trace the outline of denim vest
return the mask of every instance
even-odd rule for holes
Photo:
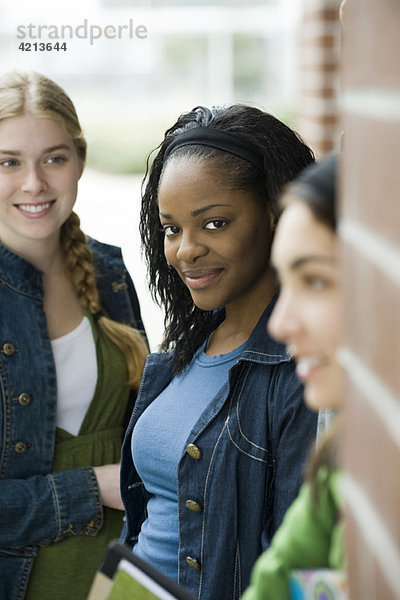
[[[189,435],[178,466],[178,501],[179,535],[178,582],[193,592],[199,600],[237,600],[248,585],[253,564],[260,553],[267,547],[286,510],[296,496],[302,481],[303,466],[316,435],[317,415],[304,407],[302,386],[295,374],[294,365],[283,346],[270,338],[265,330],[273,305],[273,301],[265,311],[251,335],[238,362],[230,371],[229,380],[205,410]],[[135,543],[146,514],[147,493],[132,463],[131,452],[132,431],[140,415],[170,382],[172,375],[171,354],[150,354],[146,364],[141,385],[122,448],[121,492],[127,514],[121,540],[131,545]],[[157,443],[157,423],[154,423],[154,443]],[[163,460],[163,448],[159,447],[160,460]]]
[[[52,474],[56,418],[56,373],[43,305],[43,275],[35,267],[0,244],[0,530],[0,598],[20,600],[24,597],[31,569],[39,546],[48,545],[71,534],[95,535],[102,523],[102,512],[96,478],[91,467]],[[142,330],[138,299],[118,248],[90,240],[89,244],[93,252],[98,286],[103,307],[114,319],[134,324]]]

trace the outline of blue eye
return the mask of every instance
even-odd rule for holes
[[[48,158],[46,162],[52,164],[62,164],[62,163],[66,162],[67,159],[63,156],[51,156],[53,157]]]
[[[15,159],[9,159],[2,161],[0,164],[4,167],[13,167],[18,165],[19,164],[17,160]]]

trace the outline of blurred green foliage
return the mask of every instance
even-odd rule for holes
[[[150,127],[148,121],[144,124],[134,120],[127,121],[121,113],[121,119],[110,122],[91,122],[89,126],[85,128],[85,134],[88,144],[87,165],[98,170],[119,174],[144,174],[146,166],[146,160],[149,153],[161,142],[165,128],[161,124],[153,123]]]
[[[133,174],[144,175],[146,166],[146,160],[149,154],[161,143],[165,131],[173,122],[178,113],[171,118],[165,115],[165,119],[141,121],[137,119],[127,119],[122,113],[120,118],[107,123],[91,121],[85,129],[85,135],[88,145],[87,165],[100,171],[118,174]],[[273,111],[274,115],[290,126],[294,128],[294,112],[287,107],[281,106],[278,111]],[[259,108],[268,111],[268,107],[259,103]]]

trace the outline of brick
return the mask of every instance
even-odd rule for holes
[[[337,0],[337,7],[331,8],[324,8],[319,10],[305,11],[303,18],[303,22],[307,23],[312,22],[337,22],[339,19],[339,10],[340,0]]]
[[[302,90],[306,90],[308,88],[328,87],[333,89],[337,91],[340,89],[340,82],[337,74],[333,73],[332,72],[328,73],[322,70],[317,70],[315,71],[303,71],[301,75],[301,86]]]
[[[296,121],[296,130],[302,135],[306,135],[312,138],[318,138],[318,139],[326,137],[332,140],[339,140],[337,124],[324,125],[316,122],[309,119],[308,115],[303,114],[303,117],[297,116]]]
[[[400,291],[397,283],[392,279],[390,274],[373,264],[350,243],[342,240],[342,257],[344,285],[344,301],[345,311],[344,318],[345,342],[353,352],[360,356],[367,367],[374,371],[393,393],[400,395]]]
[[[316,35],[318,36],[309,37],[302,40],[302,46],[316,48],[333,49],[336,45],[337,41],[335,37],[331,35]]]
[[[298,121],[300,125],[299,132],[312,147],[318,160],[328,152],[335,148],[337,139],[338,107],[335,101],[339,84],[340,27],[339,16],[339,8],[340,0],[305,0],[303,4],[303,24],[298,41],[299,54],[300,88],[300,105],[297,111]]]
[[[344,183],[343,190],[343,211],[346,216],[358,219],[364,224],[372,227],[380,234],[397,244],[399,239],[400,225],[400,203],[399,199],[400,183],[399,157],[400,153],[400,121],[388,120],[380,118],[372,118],[368,115],[356,114],[352,112],[343,114],[342,124],[344,132],[343,145],[342,175]],[[363,109],[360,102],[360,114]]]
[[[398,163],[400,152],[400,73],[398,66],[400,51],[400,2],[396,0],[348,0],[345,7],[342,46],[343,127],[344,131],[341,178],[341,226],[345,305],[345,347],[342,355],[347,368],[346,383],[344,468],[352,477],[347,510],[347,538],[350,597],[356,600],[396,600],[400,598],[400,485],[399,481],[400,459],[400,214],[399,206],[400,170]]]
[[[309,57],[305,57],[300,63],[299,67],[301,71],[306,71],[321,70],[328,73],[339,73],[339,69],[338,62],[335,56],[327,57],[325,53],[321,53],[319,56],[317,55]]]
[[[339,7],[341,0],[303,0],[303,8],[304,14],[315,14],[320,12],[325,14],[325,11],[330,11],[338,13]]]
[[[399,80],[398,62],[400,54],[400,37],[399,33],[400,19],[400,2],[396,0],[348,0],[346,7],[345,22],[343,34],[343,77],[344,85],[349,87],[366,86],[383,86],[387,87],[398,86]]]
[[[350,582],[349,598],[356,600],[398,600],[399,596],[389,585],[383,572],[381,566],[376,559],[373,551],[374,549],[367,546],[363,535],[359,528],[358,524],[351,511],[347,510],[346,514],[347,526],[347,559],[349,572],[351,573]],[[383,554],[385,549],[380,549]]]
[[[328,125],[324,126],[314,122],[310,122],[306,117],[297,121],[296,129],[304,140],[313,150],[318,161],[327,153],[338,148],[338,144],[337,139],[338,137],[336,128]]]
[[[336,87],[323,87],[321,88],[316,88],[302,89],[302,95],[306,97],[318,98],[329,99],[336,98]]]
[[[299,118],[304,119],[308,119],[313,122],[322,125],[336,125],[339,121],[338,115],[333,113],[329,114],[322,114],[318,115],[311,113],[299,113]]]
[[[400,450],[398,442],[388,431],[387,424],[382,418],[380,411],[375,409],[374,403],[379,403],[379,398],[369,398],[351,381],[351,373],[346,378],[345,431],[344,459],[347,472],[351,474],[359,486],[364,492],[375,511],[386,524],[387,531],[396,545],[400,548],[400,488],[398,484],[398,475],[400,471]]]
[[[335,98],[326,99],[321,96],[309,96],[305,97],[304,94],[299,106],[299,111],[302,115],[312,119],[317,119],[325,125],[328,124],[335,124],[338,122],[337,107],[337,103]]]

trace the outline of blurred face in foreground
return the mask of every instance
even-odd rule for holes
[[[341,288],[337,249],[337,239],[334,231],[316,219],[307,205],[295,199],[285,210],[279,222],[272,250],[272,262],[276,269],[281,285],[280,295],[269,322],[269,331],[272,336],[286,344],[296,363],[296,373],[305,385],[305,400],[309,407],[315,410],[322,408],[339,409],[342,402],[342,373],[336,357],[341,338]]]

